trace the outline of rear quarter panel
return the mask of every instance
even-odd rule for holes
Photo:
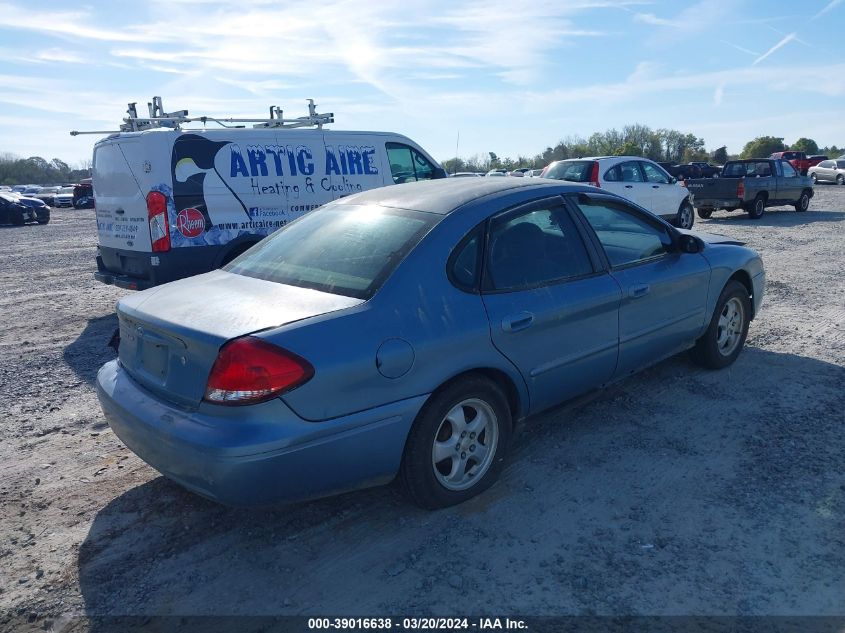
[[[308,359],[316,367],[313,379],[282,398],[300,416],[309,420],[323,420],[420,395],[430,394],[450,378],[472,369],[489,368],[500,371],[509,377],[519,395],[520,415],[528,409],[527,389],[518,371],[492,344],[486,311],[479,295],[457,290],[446,277],[446,260],[454,247],[488,212],[479,206],[473,213],[448,216],[410,253],[378,293],[366,303],[343,312],[288,325],[263,334],[271,341]],[[379,371],[377,356],[383,365],[406,373],[389,379]]]

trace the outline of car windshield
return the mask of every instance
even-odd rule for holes
[[[63,194],[72,194],[74,188],[72,187],[63,187],[58,190],[58,193]]]
[[[550,167],[544,177],[548,178],[576,182],[589,182],[592,166],[594,161],[567,161],[557,163]]]
[[[329,204],[311,212],[275,233],[224,267],[228,272],[285,284],[363,299],[369,299],[385,281],[404,257],[443,216],[416,211],[369,206],[357,206]]]

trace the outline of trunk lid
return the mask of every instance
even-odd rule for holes
[[[218,270],[202,275],[174,282],[122,298],[117,307],[121,338],[119,352],[120,364],[137,381],[149,390],[166,399],[189,408],[196,407],[204,395],[207,379],[220,347],[228,340],[289,323],[358,305],[362,300],[247,277]]]

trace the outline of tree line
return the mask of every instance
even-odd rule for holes
[[[83,179],[91,177],[91,166],[90,161],[85,161],[73,168],[60,159],[54,158],[49,161],[39,156],[21,158],[11,154],[0,154],[0,185],[34,184],[39,185],[55,185],[76,183]]]
[[[443,167],[450,173],[465,171],[484,172],[494,169],[541,168],[554,161],[589,156],[642,156],[658,162],[685,163],[693,161],[705,161],[723,164],[728,160],[739,158],[766,157],[774,152],[792,150],[803,151],[809,154],[823,154],[836,158],[845,151],[834,146],[820,148],[814,140],[806,138],[799,139],[791,146],[784,144],[784,137],[763,136],[747,142],[739,155],[729,155],[725,146],[707,151],[704,139],[693,134],[665,128],[654,130],[644,124],[624,126],[621,130],[612,129],[602,132],[597,132],[588,137],[570,136],[561,140],[555,145],[534,156],[499,157],[494,151],[465,158],[451,158],[442,162]]]

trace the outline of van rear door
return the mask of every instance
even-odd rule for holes
[[[150,252],[151,248],[145,197],[125,155],[122,145],[130,146],[139,144],[141,139],[116,139],[98,143],[94,151],[93,180],[98,236],[98,242],[101,246],[133,251]]]

